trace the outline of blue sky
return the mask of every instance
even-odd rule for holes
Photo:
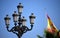
[[[34,14],[36,17],[35,21],[34,24],[35,22],[33,29],[32,30],[27,32],[28,33],[23,34],[22,38],[37,38],[37,35],[43,36],[44,34],[44,30],[47,26],[47,21],[46,14],[48,14],[53,22],[59,30],[60,28],[60,0],[0,0],[0,38],[17,38],[17,36],[11,32],[10,33],[6,30],[5,21],[4,23],[4,18],[6,15],[7,14],[11,17],[10,24],[10,28],[8,29],[11,29],[14,25],[13,19],[12,16],[13,12],[16,11],[18,12],[17,7],[18,4],[21,3],[22,3],[23,7],[24,6],[22,14],[23,17],[24,15],[27,20],[26,25],[27,26],[30,28],[29,16],[31,13],[35,13]]]

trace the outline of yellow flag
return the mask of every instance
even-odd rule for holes
[[[58,30],[54,24],[52,22],[49,16],[47,14],[47,22],[48,20],[47,31],[51,32],[49,33],[54,33],[58,31]]]

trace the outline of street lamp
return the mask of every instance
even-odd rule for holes
[[[20,2],[18,6],[17,7],[19,15],[20,13],[21,15],[22,11],[23,7],[21,3]]]
[[[35,17],[33,13],[31,15],[30,17],[29,15],[30,21],[31,26],[30,24],[31,28],[28,28],[26,25],[26,20],[24,16],[23,17],[21,16],[22,12],[22,9],[23,7],[21,3],[19,3],[18,7],[17,5],[18,11],[18,15],[15,10],[14,13],[11,15],[13,16],[14,28],[13,26],[10,30],[9,27],[10,23],[9,23],[11,18],[7,15],[6,16],[4,19],[5,21],[6,27],[8,32],[12,32],[18,36],[18,38],[21,38],[23,34],[27,32],[27,31],[31,31],[33,27]]]
[[[33,13],[32,13],[30,17],[29,15],[30,20],[30,24],[32,24],[33,26],[35,17]]]
[[[25,26],[26,24],[26,20],[23,15],[22,22],[22,26]]]
[[[13,16],[12,14],[14,22],[17,22],[18,20],[18,15],[15,10]]]
[[[9,28],[9,22],[11,18],[10,18],[7,14],[5,18],[4,18],[6,26],[6,28]]]

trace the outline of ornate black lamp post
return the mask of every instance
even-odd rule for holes
[[[6,26],[8,32],[12,32],[18,36],[18,38],[21,38],[22,35],[28,31],[31,31],[33,27],[35,17],[33,13],[32,13],[30,17],[29,15],[30,21],[31,26],[30,24],[31,28],[30,29],[27,27],[25,23],[26,23],[26,19],[23,17],[24,18],[21,17],[23,5],[22,7],[21,3],[19,3],[18,7],[17,5],[18,11],[18,15],[15,10],[14,13],[12,16],[13,16],[14,26],[15,27],[12,27],[9,31],[9,27],[10,23],[9,25],[10,18],[7,14],[5,18],[4,18]],[[17,25],[17,23],[18,23],[18,24]]]

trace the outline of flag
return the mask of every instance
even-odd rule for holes
[[[58,32],[58,30],[54,24],[52,22],[49,16],[47,14],[47,22],[48,20],[47,30],[48,32],[53,33]]]

